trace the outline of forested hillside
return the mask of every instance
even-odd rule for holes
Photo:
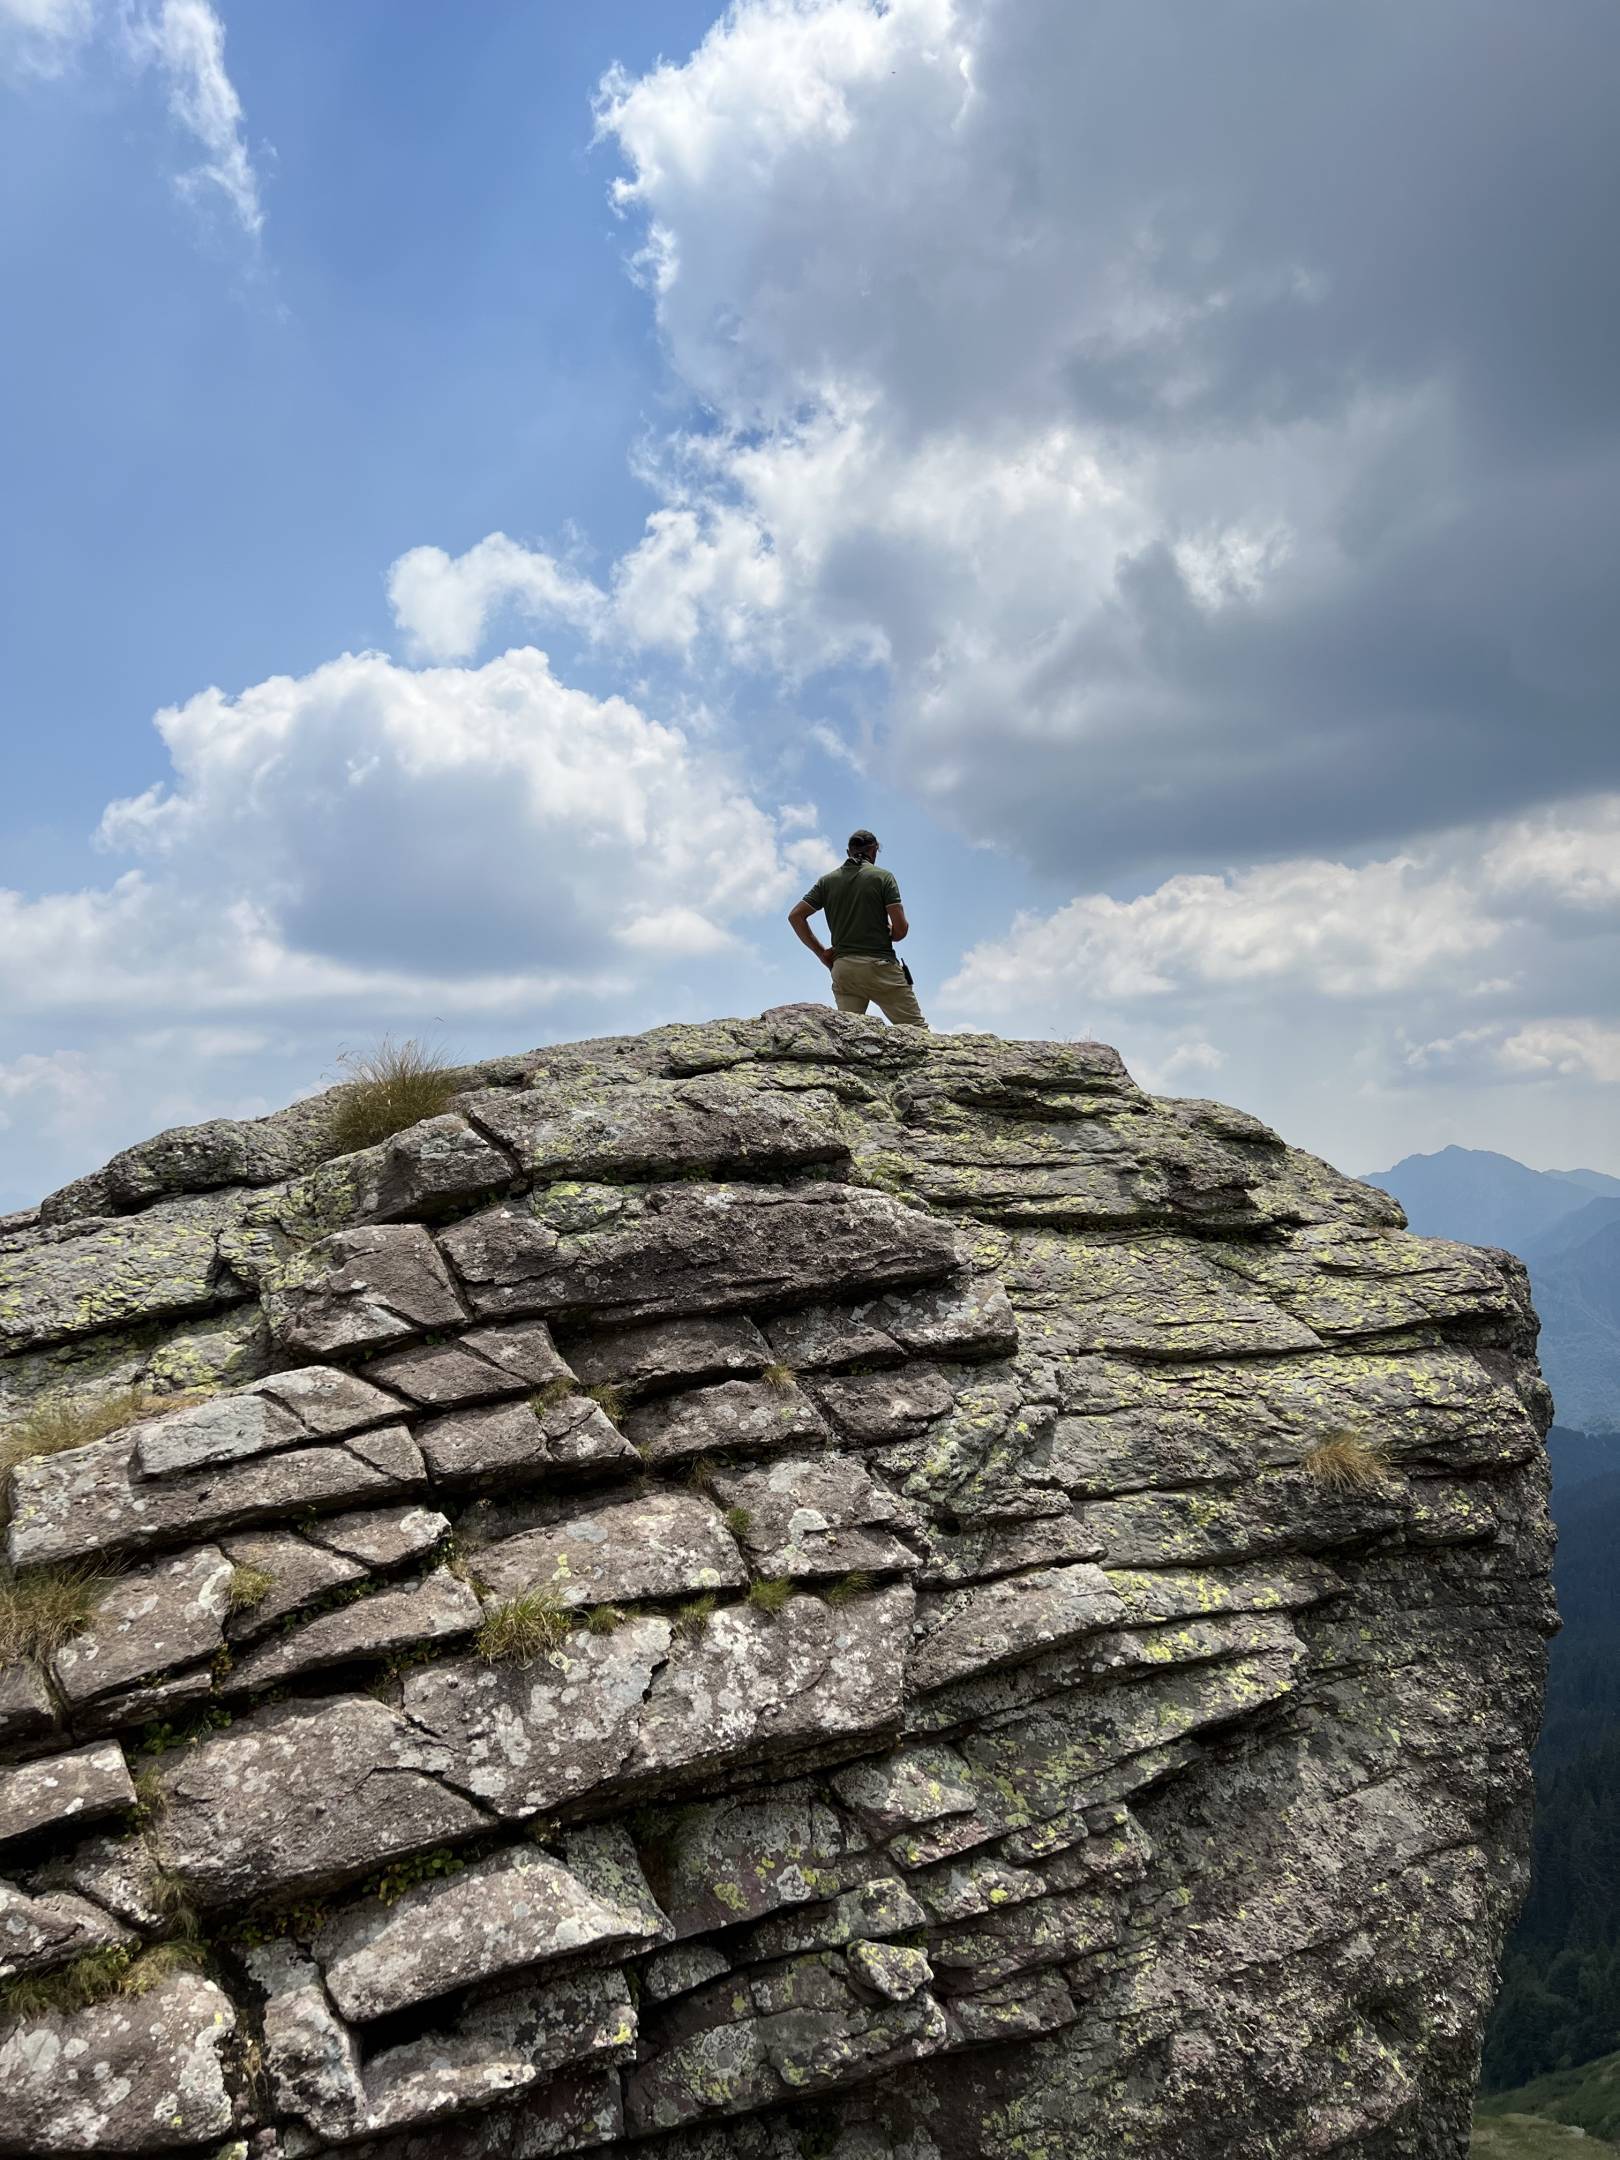
[[[1543,1736],[1537,1754],[1538,1801],[1531,1891],[1505,1961],[1502,1987],[1486,2043],[1485,2083],[1498,2091],[1564,2066],[1582,2063],[1620,2047],[1620,1571],[1614,1563],[1620,1531],[1620,1473],[1610,1472],[1555,1491],[1560,1537],[1555,1574],[1565,1631],[1553,1644]]]
[[[1620,1431],[1620,1180],[1596,1170],[1537,1171],[1501,1154],[1452,1146],[1433,1154],[1412,1156],[1368,1178],[1400,1199],[1414,1232],[1509,1249],[1529,1266],[1542,1331],[1538,1353],[1564,1425],[1589,1433]]]

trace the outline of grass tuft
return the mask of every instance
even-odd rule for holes
[[[208,1953],[206,1944],[193,1939],[175,1938],[150,1947],[135,1957],[118,1992],[128,1996],[142,1996],[180,1971],[196,1972],[205,1969]]]
[[[27,1659],[45,1660],[80,1631],[91,1617],[97,1603],[114,1578],[85,1565],[42,1569],[0,1580],[0,1667]]]
[[[696,1634],[701,1632],[718,1607],[719,1599],[715,1592],[706,1592],[683,1603],[674,1614],[674,1625],[681,1633]]]
[[[543,1417],[550,1411],[574,1396],[577,1392],[574,1382],[566,1377],[558,1376],[529,1397],[529,1407],[536,1417]]]
[[[1302,1467],[1306,1473],[1330,1490],[1339,1492],[1362,1491],[1377,1488],[1388,1480],[1388,1453],[1382,1443],[1369,1442],[1353,1434],[1343,1434],[1320,1444],[1303,1456]]]
[[[488,1608],[476,1640],[477,1653],[488,1662],[511,1662],[525,1666],[555,1650],[566,1636],[571,1615],[547,1590],[532,1590]]]
[[[101,1438],[140,1417],[149,1409],[149,1399],[141,1389],[126,1387],[92,1399],[60,1395],[42,1397],[9,1429],[0,1447],[0,1464],[9,1469],[19,1461],[76,1447]]]
[[[9,1480],[11,1471],[24,1461],[84,1445],[104,1437],[141,1417],[148,1407],[145,1394],[131,1386],[97,1398],[82,1400],[66,1396],[44,1397],[0,1434],[0,1488]]]
[[[147,1875],[147,1893],[152,1907],[182,1940],[193,1938],[197,1934],[198,1920],[191,1882],[178,1871],[153,1864]]]
[[[611,1604],[600,1604],[590,1608],[585,1617],[586,1628],[592,1635],[607,1635],[615,1631],[626,1617],[622,1609]]]
[[[134,1960],[130,1951],[123,1946],[109,1946],[89,1953],[50,1973],[17,1978],[0,1988],[0,2003],[6,2016],[23,2022],[55,2013],[72,2013],[117,1995]]]
[[[796,1376],[792,1367],[782,1362],[772,1362],[764,1367],[760,1377],[769,1386],[785,1391],[794,1387],[796,1383]]]
[[[7,1513],[11,1472],[28,1460],[87,1445],[127,1426],[189,1406],[208,1398],[213,1390],[201,1387],[164,1395],[150,1395],[140,1388],[131,1386],[88,1399],[64,1395],[44,1396],[0,1433],[0,1520]]]
[[[270,1571],[242,1562],[232,1567],[227,1590],[227,1606],[232,1613],[247,1610],[263,1602],[275,1586],[276,1578]]]
[[[831,1583],[822,1593],[825,1603],[834,1606],[841,1606],[867,1593],[872,1587],[873,1578],[868,1572],[854,1569]]]
[[[9,2019],[25,2022],[53,2014],[69,2014],[117,1997],[137,1997],[152,1990],[178,1971],[201,1969],[207,1957],[203,1944],[189,1940],[174,1940],[137,1952],[126,1946],[109,1946],[89,1953],[52,1973],[17,1978],[0,1988],[0,2011]]]
[[[740,1537],[745,1536],[752,1524],[753,1519],[752,1512],[745,1507],[738,1505],[726,1509],[722,1517],[725,1528],[735,1536]]]
[[[379,1144],[423,1120],[444,1113],[457,1089],[457,1076],[440,1051],[414,1037],[398,1041],[385,1035],[369,1053],[341,1053],[338,1062],[347,1075],[330,1113],[327,1138],[331,1155],[344,1155]]]
[[[789,1577],[760,1577],[751,1582],[746,1601],[757,1610],[770,1614],[779,1613],[794,1594],[794,1584]]]
[[[605,1416],[616,1425],[622,1422],[626,1411],[626,1402],[622,1388],[612,1383],[602,1383],[585,1388],[584,1394],[601,1408]]]

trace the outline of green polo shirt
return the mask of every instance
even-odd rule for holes
[[[890,872],[864,860],[851,857],[838,869],[821,876],[804,896],[804,903],[813,910],[824,909],[828,920],[828,943],[836,956],[895,958],[886,909],[902,899],[896,878]]]

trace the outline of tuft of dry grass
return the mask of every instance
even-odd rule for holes
[[[1388,1451],[1381,1442],[1370,1442],[1352,1434],[1342,1434],[1321,1443],[1309,1451],[1302,1459],[1302,1467],[1306,1473],[1329,1490],[1337,1492],[1367,1491],[1387,1483],[1389,1472]]]
[[[23,2023],[55,2013],[71,2013],[117,1997],[138,1997],[154,1989],[177,1972],[201,1970],[206,1961],[206,1947],[196,1941],[176,1939],[137,1952],[126,1946],[111,1946],[91,1952],[54,1972],[15,1979],[0,1988],[0,2014]]]
[[[622,1422],[626,1411],[626,1402],[622,1388],[612,1383],[601,1383],[587,1388],[582,1392],[600,1407],[607,1418],[616,1425]]]
[[[761,1374],[762,1380],[771,1387],[785,1391],[795,1387],[796,1377],[793,1367],[781,1362],[774,1362],[765,1366]]]
[[[227,1589],[227,1608],[233,1612],[248,1610],[263,1602],[277,1583],[275,1576],[265,1569],[246,1563],[233,1565]]]
[[[560,1376],[545,1385],[529,1397],[529,1407],[537,1418],[542,1418],[550,1411],[576,1395],[575,1383],[567,1377]]]
[[[683,1603],[674,1614],[674,1627],[683,1633],[696,1634],[701,1632],[718,1607],[719,1599],[715,1592],[706,1592]]]
[[[191,1882],[182,1873],[153,1864],[147,1876],[147,1890],[151,1905],[182,1941],[192,1938],[197,1934],[198,1920]]]
[[[590,1608],[585,1617],[585,1624],[589,1632],[596,1635],[605,1635],[614,1632],[626,1617],[621,1608],[610,1604],[600,1604]]]
[[[28,1460],[87,1445],[125,1427],[182,1409],[209,1398],[214,1390],[201,1388],[154,1396],[131,1385],[99,1396],[85,1397],[59,1394],[41,1398],[0,1432],[0,1519],[4,1518],[9,1502],[9,1487],[12,1470]]]
[[[200,1971],[206,1967],[208,1952],[204,1942],[185,1938],[176,1938],[154,1945],[137,1955],[125,1976],[120,1992],[129,1996],[142,1996],[179,1971]]]
[[[526,1666],[555,1650],[565,1638],[572,1615],[547,1590],[532,1590],[489,1607],[475,1641],[479,1656],[490,1662],[511,1662]]]
[[[752,1512],[745,1507],[738,1505],[725,1509],[722,1518],[725,1528],[736,1537],[743,1537],[751,1527],[753,1519]]]
[[[873,1577],[866,1571],[852,1570],[828,1585],[821,1594],[826,1603],[833,1606],[841,1606],[867,1593],[873,1587]]]
[[[0,1434],[0,1481],[4,1481],[20,1462],[87,1444],[149,1414],[148,1398],[139,1390],[130,1386],[97,1398],[83,1399],[62,1395],[42,1398]]]
[[[113,1578],[83,1564],[43,1569],[0,1579],[0,1667],[26,1659],[45,1660],[84,1627]]]
[[[756,1609],[771,1615],[779,1613],[794,1594],[794,1583],[787,1577],[760,1577],[753,1581],[747,1594],[747,1603]]]
[[[440,1051],[414,1037],[398,1041],[385,1035],[372,1050],[362,1053],[341,1052],[338,1063],[347,1075],[330,1113],[327,1138],[331,1155],[344,1155],[379,1144],[427,1118],[443,1114],[457,1089],[457,1076]]]

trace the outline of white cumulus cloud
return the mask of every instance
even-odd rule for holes
[[[1038,997],[1063,1001],[1078,995],[1116,1001],[1163,997],[1191,989],[1286,986],[1329,998],[1386,993],[1445,974],[1499,941],[1503,925],[1479,914],[1473,893],[1459,875],[1400,857],[1359,867],[1316,860],[1270,865],[1229,876],[1180,876],[1129,902],[1095,894],[1071,902],[1045,918],[1024,917],[1008,937],[976,946],[942,993],[947,1003],[976,1011],[1016,1010]]]
[[[792,883],[775,824],[717,754],[620,698],[597,699],[558,680],[543,652],[519,647],[477,668],[405,669],[378,654],[345,655],[300,678],[274,677],[233,697],[212,689],[156,716],[174,767],[174,782],[109,806],[101,825],[102,844],[146,856],[189,887],[244,901],[274,920],[289,948],[314,957],[434,978],[529,972],[535,960],[574,978],[621,968],[624,942],[648,944],[647,919],[672,909],[685,911],[681,950],[696,951],[699,915],[717,943],[730,924],[785,897]]]
[[[543,652],[520,647],[478,667],[406,668],[376,653],[347,654],[299,677],[273,677],[232,696],[213,688],[155,716],[172,767],[168,781],[106,807],[98,842],[118,864],[106,881],[37,895],[0,889],[0,1108],[14,1128],[0,1173],[0,1212],[166,1121],[261,1108],[332,1077],[337,1046],[385,1031],[441,1037],[458,1053],[779,1001],[774,971],[789,945],[780,916],[804,884],[804,851],[826,846],[804,831],[807,804],[777,816],[761,805],[713,739],[657,719],[622,697],[597,698],[559,681]],[[780,950],[762,959],[751,936],[767,920]]]
[[[1054,875],[1138,878],[1165,868],[1369,848],[1615,772],[1606,689],[1620,660],[1601,563],[1613,557],[1620,478],[1607,402],[1564,380],[1613,300],[1614,277],[1556,239],[1585,217],[1595,156],[1620,185],[1615,136],[1596,84],[1611,71],[1620,31],[1592,9],[1533,22],[1507,0],[1374,12],[1305,1],[1288,38],[1255,0],[1192,11],[1163,0],[735,0],[689,58],[604,82],[597,125],[626,163],[614,199],[645,243],[642,265],[671,361],[702,416],[645,460],[663,501],[604,585],[611,633],[701,666],[876,670],[887,699],[869,757],[959,828],[1000,841]]]
[[[566,622],[588,632],[605,622],[607,599],[590,580],[574,575],[544,551],[529,549],[496,532],[454,559],[433,545],[416,547],[397,559],[389,570],[388,595],[396,620],[406,632],[415,655],[437,661],[468,658],[482,645],[489,621],[501,607],[515,603],[534,620]]]
[[[1620,1027],[1602,1025],[1589,1019],[1577,1019],[1536,1023],[1514,1031],[1499,1047],[1500,1062],[1511,1071],[1539,1076],[1583,1077],[1610,1085],[1620,1084]]]

